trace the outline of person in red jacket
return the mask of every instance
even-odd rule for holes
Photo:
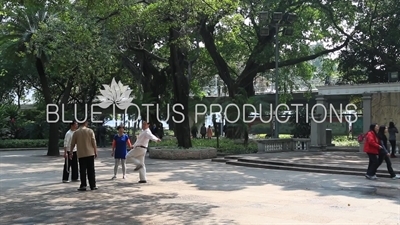
[[[369,131],[365,134],[364,143],[364,152],[366,152],[369,158],[369,162],[366,175],[364,176],[368,179],[372,179],[373,180],[377,179],[376,174],[376,172],[380,164],[379,154],[382,147],[379,143],[380,143],[379,139],[377,135],[377,134],[379,130],[379,125],[377,124],[371,124],[370,127]]]

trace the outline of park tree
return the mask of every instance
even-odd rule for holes
[[[221,78],[226,84],[231,97],[238,93],[240,88],[244,88],[249,97],[254,95],[253,79],[259,74],[274,69],[275,65],[274,54],[274,36],[278,32],[273,26],[269,31],[269,36],[262,36],[260,32],[261,22],[258,17],[258,13],[265,10],[282,12],[287,15],[289,13],[296,13],[298,17],[293,26],[293,36],[280,36],[281,55],[279,67],[295,66],[300,71],[298,75],[311,78],[312,72],[305,63],[319,57],[339,50],[346,46],[349,38],[334,29],[328,13],[324,13],[321,7],[325,7],[334,12],[344,11],[341,18],[353,23],[354,15],[352,1],[327,1],[323,3],[312,1],[268,1],[246,0],[244,1],[229,1],[219,2],[225,7],[217,7],[211,4],[210,8],[214,13],[202,17],[200,21],[200,31],[205,47],[209,53]],[[310,43],[324,40],[333,43],[330,48],[311,48]],[[282,75],[279,79],[289,79]],[[233,64],[240,64],[234,68]],[[282,86],[286,82],[279,82]]]
[[[191,72],[194,64],[198,58],[197,54],[199,46],[199,36],[196,32],[195,19],[194,19],[196,7],[186,2],[157,1],[155,2],[142,2],[139,4],[130,3],[129,5],[119,4],[114,8],[118,15],[111,19],[110,25],[120,38],[121,59],[124,65],[130,72],[134,80],[139,81],[142,87],[143,95],[151,96],[155,103],[169,104],[172,105],[180,104],[184,107],[177,107],[174,109],[182,113],[172,115],[178,123],[174,127],[178,141],[178,146],[186,148],[192,147],[189,132],[189,101],[190,87],[189,80],[195,81],[195,75]],[[153,121],[157,120],[153,115]]]
[[[344,27],[340,25],[340,18],[332,14],[331,19],[342,33],[350,38],[349,46],[340,53],[338,70],[341,72],[340,83],[350,84],[365,83],[373,83],[388,82],[388,72],[400,71],[400,19],[399,14],[400,10],[400,6],[397,1],[392,0],[384,1],[377,1],[365,0],[357,2],[356,7],[358,18],[358,23],[353,28],[357,35],[349,35]]]
[[[16,54],[22,59],[26,59],[27,63],[35,66],[39,86],[34,86],[42,95],[45,105],[56,104],[60,110],[62,104],[69,103],[71,93],[80,92],[91,86],[98,87],[101,78],[115,70],[113,66],[114,60],[112,56],[112,49],[108,48],[110,41],[102,37],[100,27],[96,25],[96,20],[88,15],[87,17],[83,16],[83,9],[78,5],[60,1],[53,5],[48,2],[33,2],[27,1],[8,10],[2,24],[3,34],[2,38],[12,44],[7,46],[6,56],[12,56]],[[58,139],[60,121],[50,123],[49,136],[48,155],[59,155]],[[56,121],[57,115],[51,114],[48,119]],[[77,85],[81,83],[89,85],[85,87]],[[24,61],[15,61],[16,65]],[[91,98],[86,101],[91,102]]]
[[[51,7],[45,3],[40,4],[27,1],[23,5],[15,4],[11,5],[6,1],[2,7],[8,10],[3,11],[3,15],[1,27],[3,44],[7,44],[7,48],[3,53],[3,57],[7,57],[14,58],[15,54],[18,54],[22,59],[27,59],[28,63],[35,65],[35,67],[40,85],[39,89],[42,93],[46,104],[51,104],[55,103],[51,91],[51,84],[46,72],[45,64],[48,59],[40,46],[33,41],[33,36],[40,32],[40,26],[47,23],[55,19],[52,15]],[[59,155],[58,143],[59,137],[59,128],[57,123],[50,124],[49,133],[49,138],[48,155]],[[61,93],[61,103],[66,102],[69,95],[69,92],[72,87],[72,82],[66,82],[69,84]],[[18,60],[14,62],[18,65]]]

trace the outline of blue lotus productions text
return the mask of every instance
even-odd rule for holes
[[[335,117],[342,124],[343,118],[349,123],[354,123],[358,118],[356,110],[357,108],[355,104],[340,105],[338,110],[331,104],[327,107],[321,104],[317,104],[310,106],[307,104],[280,104],[274,109],[272,104],[266,106],[259,103],[258,107],[252,104],[243,104],[240,108],[237,104],[231,103],[225,106],[218,104],[210,104],[208,108],[206,104],[196,104],[194,109],[195,115],[195,123],[198,123],[200,118],[204,119],[204,115],[223,114],[226,122],[231,123],[237,123],[241,118],[244,123],[253,123],[258,117],[261,123],[270,123],[274,117],[280,123],[287,123],[292,116],[296,116],[296,123],[298,123],[301,108],[305,108],[306,113],[305,118],[307,124],[310,119],[316,123],[322,123],[328,120],[332,123]],[[138,104],[131,103],[128,108],[122,109],[125,114],[131,114],[132,107],[136,108],[135,113],[136,122],[143,119],[141,116],[141,109],[146,108],[146,121],[150,121],[149,120],[151,110],[155,112],[158,121],[169,120],[171,114],[171,118],[174,123],[181,123],[185,121],[184,106],[178,103],[173,105],[167,104],[166,117],[160,118],[160,106],[157,104],[141,104],[141,108]],[[58,122],[69,123],[73,121],[67,120],[65,116],[65,107],[62,103],[61,108],[56,104],[48,104],[46,107],[46,119],[47,123],[56,123]],[[92,104],[89,112],[87,104],[84,111],[85,118],[78,118],[78,106],[74,104],[74,120],[80,123],[90,119],[92,123],[104,123],[94,118],[103,114],[102,112],[96,112],[94,108],[98,108],[98,104]],[[258,115],[282,115],[282,112],[287,115],[284,120],[278,117],[270,116],[268,120],[264,120],[265,116]],[[227,112],[233,112],[229,109],[237,110],[234,114],[236,118],[232,120]],[[113,118],[115,118],[115,106],[113,106]],[[172,113],[169,112],[171,108]],[[290,110],[294,108],[296,110]]]

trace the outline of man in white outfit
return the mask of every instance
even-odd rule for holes
[[[64,143],[64,155],[65,161],[64,165],[62,182],[64,183],[68,183],[69,181],[70,171],[71,173],[71,179],[74,183],[79,181],[79,177],[78,172],[79,174],[78,164],[77,153],[77,149],[76,144],[71,154],[70,145],[74,132],[77,130],[78,126],[77,122],[73,121],[70,125],[70,130],[65,134]],[[69,170],[72,169],[72,171]],[[71,156],[72,153],[72,158]]]
[[[133,162],[133,164],[137,167],[133,170],[135,171],[139,171],[139,179],[140,177],[139,183],[147,183],[146,174],[146,170],[144,162],[146,153],[147,151],[149,141],[152,140],[157,142],[161,141],[159,138],[152,134],[152,133],[149,128],[149,124],[150,125],[147,121],[143,121],[142,124],[142,130],[133,146],[133,150],[129,151],[126,158],[127,158],[127,162]]]

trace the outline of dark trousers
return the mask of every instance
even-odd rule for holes
[[[386,161],[387,169],[388,171],[391,176],[391,177],[395,177],[396,175],[396,174],[393,169],[392,166],[391,160],[390,159],[388,155],[380,155],[380,157],[384,158],[385,163]],[[380,164],[382,164],[383,160],[379,162],[381,163]],[[381,165],[378,165],[378,166],[379,167]]]
[[[94,163],[95,157],[93,156],[89,156],[87,157],[79,158],[80,174],[81,179],[81,183],[80,188],[86,188],[87,186],[86,175],[87,173],[87,178],[89,182],[90,188],[92,188],[96,187],[95,174],[95,167]]]
[[[206,138],[206,134],[201,134],[201,138],[204,139]]]
[[[394,140],[389,140],[389,142],[391,146],[392,152],[391,150],[391,155],[395,155],[396,151],[396,141]]]
[[[367,170],[367,175],[372,176],[376,175],[377,170],[382,163],[385,158],[385,156],[381,154],[382,155],[378,155],[367,153],[369,158],[369,162]]]
[[[73,156],[71,160],[69,156],[72,153],[68,152],[68,156],[65,160],[63,172],[63,176],[62,180],[64,181],[68,181],[69,180],[69,176],[71,173],[71,180],[78,180],[78,164],[77,153],[75,152],[73,152]]]
[[[105,136],[103,135],[99,135],[99,147],[105,147]]]

